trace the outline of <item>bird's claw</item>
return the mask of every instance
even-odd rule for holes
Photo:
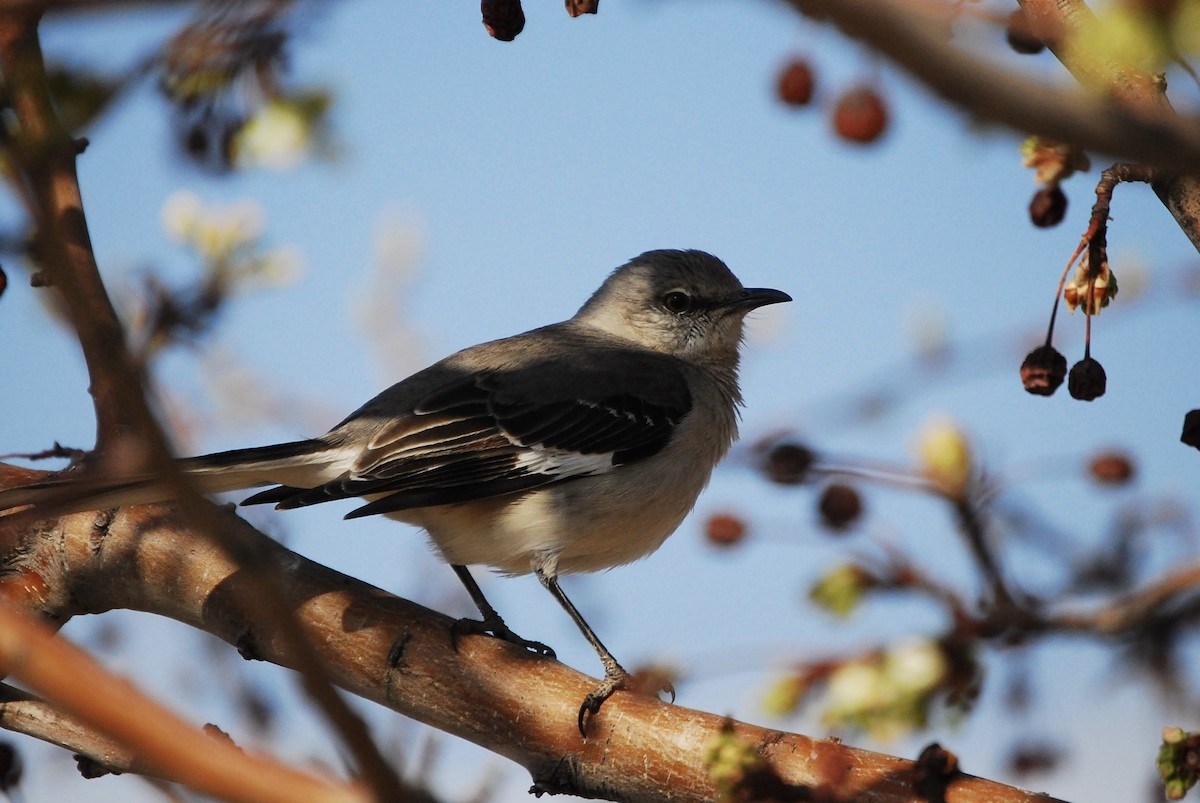
[[[669,679],[656,673],[649,676],[650,682],[646,676],[631,674],[618,665],[613,668],[606,669],[605,677],[602,683],[585,696],[578,715],[578,724],[581,735],[586,739],[586,727],[591,717],[598,713],[602,705],[615,691],[624,690],[654,695],[658,693],[667,693],[670,697],[670,702],[674,704],[676,697],[675,688]]]
[[[626,673],[623,677],[619,676],[607,675],[602,683],[585,696],[578,713],[578,728],[582,737],[587,738],[586,728],[590,718],[597,714],[605,701],[617,690],[626,688],[629,677]]]
[[[519,636],[514,632],[499,618],[494,621],[486,621],[467,618],[463,618],[455,621],[451,626],[450,634],[452,647],[457,650],[459,636],[464,634],[471,635],[487,635],[515,645],[529,652],[552,659],[556,659],[556,653],[552,648],[541,642],[525,639]]]

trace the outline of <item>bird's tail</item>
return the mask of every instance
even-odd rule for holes
[[[254,448],[233,450],[179,460],[179,467],[201,493],[210,494],[280,484],[307,487],[318,485],[340,471],[338,450],[323,440],[313,439]],[[69,472],[38,483],[0,490],[0,515],[31,506],[45,508],[55,515],[165,501],[174,495],[160,476],[149,474],[97,479],[73,476]]]

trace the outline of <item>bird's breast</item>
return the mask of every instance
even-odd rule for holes
[[[614,467],[606,473],[577,478],[525,492],[467,503],[405,511],[396,517],[424,528],[443,557],[452,564],[487,565],[507,574],[525,574],[539,568],[551,573],[593,572],[629,563],[654,552],[687,516],[733,437],[733,410],[728,416],[713,420],[686,420],[667,447],[649,459]]]

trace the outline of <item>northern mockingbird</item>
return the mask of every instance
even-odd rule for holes
[[[382,514],[425,529],[435,549],[454,569],[480,611],[483,621],[463,620],[456,629],[483,632],[549,655],[549,648],[515,635],[485,598],[466,566],[480,563],[512,576],[533,572],[574,621],[604,663],[605,680],[585,698],[579,712],[579,728],[630,677],[600,641],[559,586],[559,573],[596,571],[632,562],[654,551],[681,523],[737,435],[739,349],[745,315],[760,306],[792,300],[780,290],[744,288],[722,261],[702,251],[650,250],[615,270],[571,319],[515,336],[467,348],[388,388],[319,438],[184,459],[181,467],[206,494],[273,485],[242,504],[273,503],[282,510],[357,496],[368,500],[346,518]],[[165,493],[149,476],[116,479],[87,487],[69,509],[83,510],[160,501]],[[57,479],[0,493],[0,509],[37,503],[39,495],[71,481]]]

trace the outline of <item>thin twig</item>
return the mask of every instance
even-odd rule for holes
[[[1171,604],[1189,595],[1200,595],[1200,565],[1191,565],[1170,573],[1131,592],[1120,599],[1086,612],[1064,612],[1047,616],[1043,624],[1045,629],[1075,632],[1092,632],[1109,636],[1120,636],[1139,630]]]

